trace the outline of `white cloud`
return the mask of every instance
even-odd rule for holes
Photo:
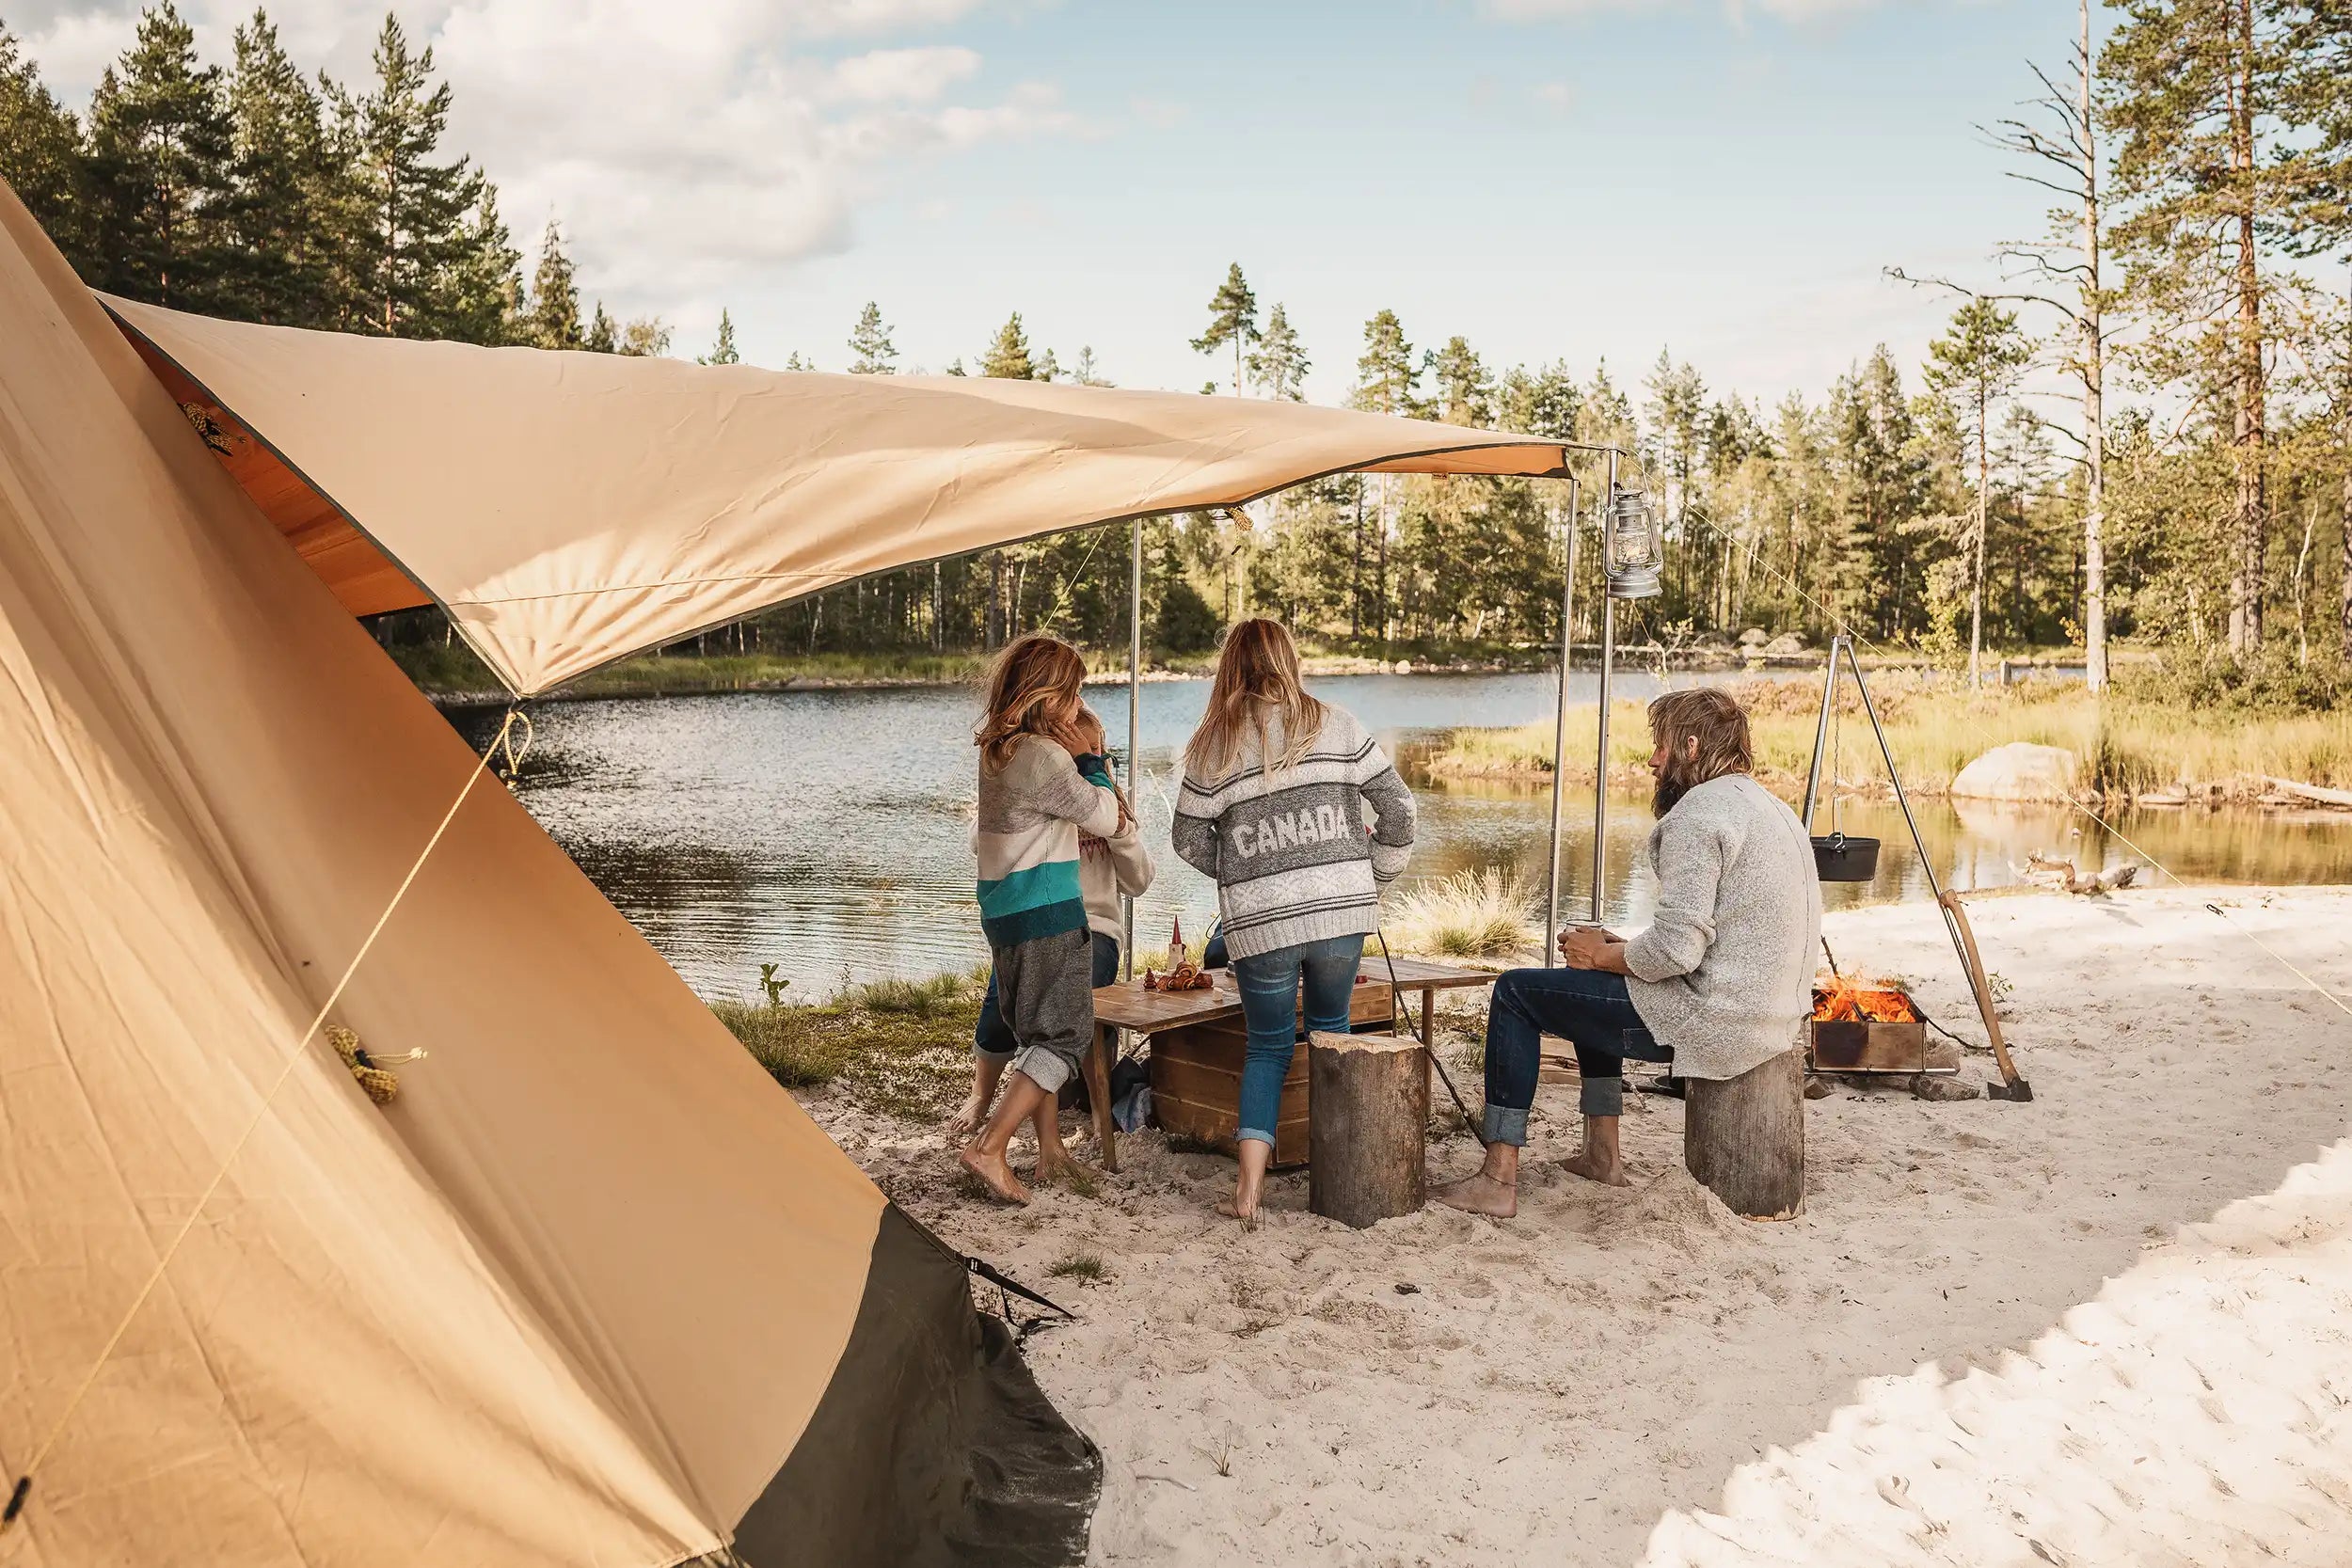
[[[979,72],[981,57],[972,50],[953,45],[918,48],[879,50],[837,61],[831,70],[831,84],[839,98],[857,103],[928,103],[937,100],[949,87]]]
[[[1477,0],[1477,12],[1488,20],[1506,23],[1529,23],[1573,20],[1604,15],[1660,15],[1690,9],[1689,0]],[[1793,25],[1814,23],[1877,8],[1883,0],[1722,0],[1723,15],[1735,25],[1744,24],[1751,8]]]
[[[396,8],[414,46],[433,48],[437,73],[455,89],[449,147],[472,155],[499,184],[503,214],[519,239],[533,240],[550,214],[561,218],[588,290],[630,309],[667,309],[753,280],[753,274],[848,244],[859,206],[887,190],[893,166],[992,141],[1081,130],[1050,84],[1025,83],[982,91],[983,59],[970,48],[918,37],[973,13],[981,0],[405,0]],[[28,49],[58,91],[78,103],[134,35],[139,0],[15,0]],[[387,0],[272,0],[269,9],[296,62],[352,82],[363,78]],[[232,29],[252,12],[253,0],[180,0],[208,60],[227,61]],[[890,43],[843,55],[843,45]]]

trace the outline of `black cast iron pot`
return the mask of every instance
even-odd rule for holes
[[[1830,882],[1863,882],[1870,880],[1875,873],[1881,841],[1875,838],[1849,837],[1840,832],[1827,836],[1813,836],[1812,841],[1819,879]]]

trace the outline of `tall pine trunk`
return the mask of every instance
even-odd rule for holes
[[[1977,510],[1971,602],[1971,635],[1969,669],[1972,689],[1980,685],[1980,656],[1986,549],[1989,519],[1989,452],[1987,442],[1989,387],[1981,379],[1978,385],[1977,409],[1978,462]]]
[[[2265,479],[2265,447],[2260,280],[2256,245],[2253,79],[2253,0],[2237,0],[2240,24],[2238,76],[2231,106],[2233,172],[2240,182],[2241,203],[2236,221],[2235,285],[2237,307],[2235,446],[2236,465],[2235,533],[2230,629],[2231,648],[2242,656],[2258,652],[2264,638]]]
[[[2107,681],[2105,547],[2104,354],[2101,285],[2101,226],[2096,131],[2091,92],[2093,62],[2090,0],[2081,0],[2081,55],[2079,111],[2084,148],[2083,253],[2086,267],[2083,314],[2086,462],[2086,510],[2084,522],[2083,598],[2086,644],[2086,686],[2094,694],[2104,691]]]

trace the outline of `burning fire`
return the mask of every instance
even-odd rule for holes
[[[1817,976],[1812,1019],[1822,1022],[1842,1021],[1883,1022],[1919,1022],[1919,1017],[1905,991],[1884,985],[1867,986],[1834,974]]]

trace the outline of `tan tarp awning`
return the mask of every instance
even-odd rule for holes
[[[512,690],[527,696],[617,658],[873,572],[1140,514],[1238,504],[1312,477],[1349,470],[1519,475],[1557,473],[1565,461],[1558,441],[1286,403],[974,378],[848,376],[694,366],[682,361],[364,338],[228,323],[112,299],[107,303],[248,493],[356,614],[437,600]]]

